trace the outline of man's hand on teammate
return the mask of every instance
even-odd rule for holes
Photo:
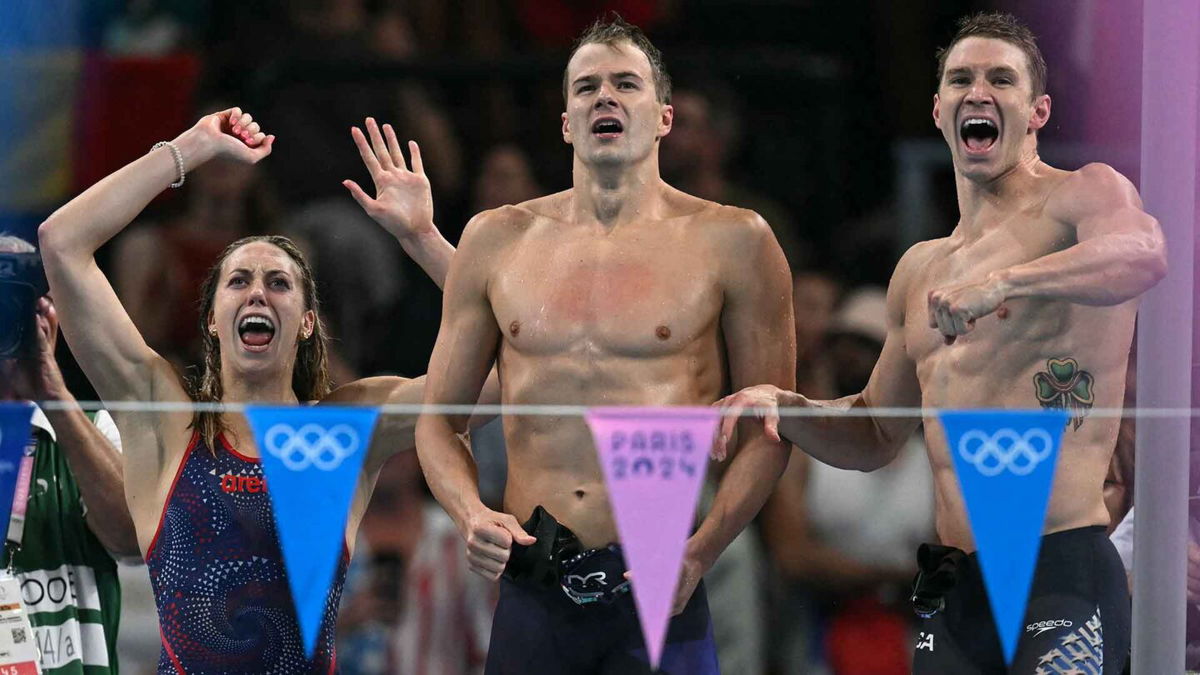
[[[952,344],[958,336],[968,334],[974,329],[975,321],[998,310],[1006,299],[1003,287],[998,281],[990,278],[985,282],[964,284],[932,290],[928,293],[929,326],[938,330],[943,336],[947,344]]]
[[[498,580],[510,558],[513,542],[526,546],[534,544],[537,539],[526,533],[514,516],[504,513],[496,512],[481,505],[468,516],[463,534],[467,544],[469,569],[492,582]]]
[[[409,141],[412,169],[408,168],[393,128],[385,123],[381,129],[373,118],[366,118],[367,136],[357,126],[351,129],[352,136],[374,184],[375,198],[370,197],[354,181],[344,180],[343,184],[368,215],[394,236],[400,239],[416,237],[437,232],[433,220],[433,203],[430,182],[425,173],[419,147],[415,141]]]
[[[749,387],[717,401],[713,406],[721,408],[724,414],[717,437],[712,447],[711,454],[712,460],[723,461],[726,457],[730,440],[743,413],[749,411],[763,421],[766,434],[771,440],[777,442],[781,440],[778,430],[779,420],[778,408],[782,397],[790,394],[772,385],[765,384]]]

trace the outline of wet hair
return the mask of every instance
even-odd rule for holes
[[[212,312],[224,262],[237,250],[251,243],[264,242],[281,249],[294,262],[300,273],[300,283],[306,310],[312,310],[315,316],[312,334],[298,343],[292,379],[293,390],[300,401],[318,400],[327,395],[332,388],[328,367],[328,337],[321,318],[315,279],[310,266],[302,253],[291,239],[277,235],[259,235],[239,239],[225,248],[209,271],[200,289],[199,322],[202,338],[203,361],[198,377],[189,378],[188,385],[190,396],[197,402],[220,402],[223,396],[219,339],[208,330],[208,321]],[[198,431],[209,449],[215,451],[215,440],[226,428],[220,413],[208,411],[197,411],[193,416],[190,428]]]
[[[37,249],[33,244],[23,238],[0,231],[0,252],[7,253],[35,253]]]
[[[954,46],[968,37],[978,37],[1002,40],[1019,47],[1025,54],[1027,59],[1032,94],[1035,98],[1046,93],[1047,77],[1047,68],[1046,63],[1036,41],[1036,37],[1028,26],[1011,14],[999,12],[983,12],[961,18],[957,24],[958,29],[948,45],[936,51],[937,67],[937,80],[940,85],[944,72],[947,56]]]
[[[599,18],[579,36],[572,47],[568,59],[568,67],[563,70],[563,91],[564,101],[568,100],[569,84],[568,68],[570,60],[581,47],[590,44],[602,44],[613,47],[627,41],[645,54],[651,67],[657,101],[663,104],[669,104],[671,100],[671,79],[665,68],[660,50],[654,46],[642,30],[637,26],[626,21],[614,11],[606,18]]]

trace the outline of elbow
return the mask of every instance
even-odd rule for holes
[[[37,231],[38,235],[39,252],[44,264],[54,265],[54,261],[62,259],[68,253],[68,246],[63,228],[56,222],[55,215],[51,215],[48,219],[40,224]]]
[[[1160,282],[1166,275],[1169,269],[1165,246],[1160,239],[1157,243],[1151,250],[1147,263],[1147,268],[1149,276],[1149,282],[1148,287],[1152,287]]]

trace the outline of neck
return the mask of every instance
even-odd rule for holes
[[[997,223],[997,219],[988,215],[997,211],[1009,211],[1024,207],[1026,197],[1032,190],[1042,164],[1037,152],[1036,137],[1031,135],[1022,146],[1020,157],[1016,163],[995,177],[980,181],[966,177],[960,170],[956,170],[956,190],[960,216],[959,227],[968,234],[980,232]]]
[[[587,165],[576,155],[573,162],[574,217],[577,222],[597,222],[605,226],[615,226],[635,220],[653,219],[658,216],[656,206],[666,186],[659,174],[658,158],[655,150],[645,160],[629,165]]]
[[[287,403],[297,403],[298,400],[292,388],[292,370],[290,366],[285,373],[266,373],[256,377],[247,377],[243,375],[231,375],[227,369],[222,372],[222,402],[249,402],[253,401]]]

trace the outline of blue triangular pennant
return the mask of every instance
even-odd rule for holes
[[[246,414],[261,455],[285,565],[307,657],[312,658],[329,592],[343,544],[348,511],[378,414],[378,409],[323,406],[255,406],[246,407]]]
[[[30,402],[1,402],[0,407],[0,531],[7,531],[10,523],[11,511],[24,451],[30,440],[32,418],[34,407]]]
[[[962,491],[994,619],[1007,663],[1011,665],[1023,622],[1037,557],[1062,434],[1069,417],[1064,410],[973,410],[941,412],[940,417]]]

